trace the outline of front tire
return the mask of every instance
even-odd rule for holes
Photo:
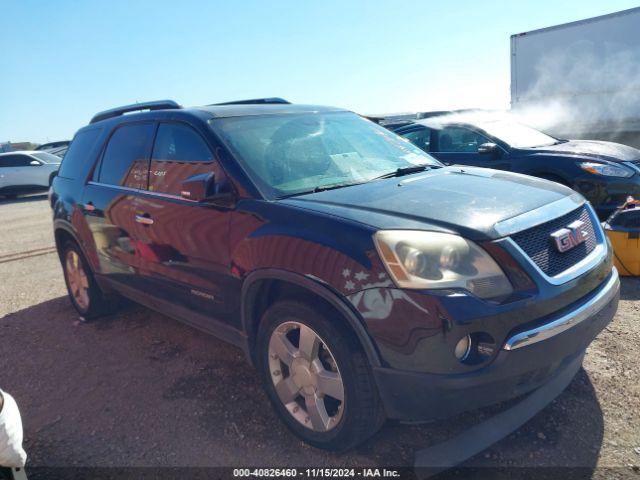
[[[100,288],[97,283],[89,265],[80,249],[76,243],[72,241],[68,241],[63,247],[61,259],[64,276],[67,289],[71,303],[82,319],[90,319],[107,314],[112,312],[117,302],[107,296]]]
[[[257,338],[258,362],[266,391],[277,413],[290,430],[304,441],[316,447],[329,450],[342,451],[355,447],[377,432],[384,422],[384,414],[367,358],[352,334],[332,311],[313,308],[301,301],[282,300],[269,307],[263,316]]]

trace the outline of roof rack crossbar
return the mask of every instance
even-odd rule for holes
[[[114,108],[100,112],[93,116],[90,123],[93,123],[122,115],[129,112],[148,110],[178,109],[182,108],[179,104],[172,100],[160,100],[158,101],[154,101],[138,103]]]
[[[278,97],[271,97],[269,98],[263,98],[244,100],[231,101],[227,102],[212,104],[213,105],[237,105],[248,104],[246,105],[255,104],[290,104],[290,102],[282,98]]]

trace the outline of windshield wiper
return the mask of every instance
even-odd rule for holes
[[[321,192],[329,190],[337,189],[361,184],[364,182],[343,182],[339,183],[317,186],[313,189],[280,196],[276,198],[286,198]]]
[[[439,165],[429,165],[426,164],[422,165],[417,165],[397,168],[395,171],[389,172],[374,178],[373,180],[389,178],[398,177],[427,170],[434,168],[439,168]]]
[[[320,186],[315,187],[312,191],[314,193],[346,187],[360,184],[363,182],[342,182],[344,183],[339,183]]]
[[[364,182],[344,182],[317,186],[311,190],[307,190],[284,195],[276,197],[280,199],[304,195],[312,193],[316,193],[325,191],[359,185],[375,180],[387,178],[398,177],[435,168],[441,168],[441,165],[436,165],[425,164],[421,165],[414,165],[405,167],[401,167],[395,170],[373,178]]]

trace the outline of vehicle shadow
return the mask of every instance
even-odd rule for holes
[[[640,300],[640,278],[628,277],[621,277],[621,300]]]
[[[25,447],[29,455],[28,478],[54,478],[55,467],[211,467],[215,466],[304,467],[412,467],[414,452],[451,438],[500,409],[496,407],[464,414],[449,420],[413,426],[389,421],[375,437],[356,449],[345,453],[330,453],[306,445],[289,432],[278,419],[262,389],[260,376],[246,361],[240,350],[144,307],[130,306],[111,316],[85,323],[79,322],[66,297],[59,297],[0,318],[3,352],[0,361],[0,386],[15,397],[20,407],[25,428]],[[489,472],[497,479],[505,467],[505,478],[525,478],[533,467],[594,469],[603,437],[603,418],[593,385],[583,369],[561,396],[516,432],[465,463],[462,468]],[[130,479],[143,473],[132,469]],[[118,478],[129,478],[126,471]]]
[[[438,477],[449,479],[464,477],[500,479],[519,479],[554,478],[577,479],[591,478],[596,468],[604,436],[604,422],[603,413],[594,387],[585,369],[580,369],[573,381],[558,398],[523,426],[488,449]]]
[[[46,191],[45,193],[32,194],[26,195],[22,195],[15,198],[11,198],[3,197],[0,193],[0,205],[7,204],[23,203],[34,202],[48,199]]]

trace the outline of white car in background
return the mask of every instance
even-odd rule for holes
[[[51,183],[60,166],[61,158],[48,152],[40,151],[16,151],[0,154],[0,196],[11,198],[15,198],[18,194],[30,193],[47,190]]]

